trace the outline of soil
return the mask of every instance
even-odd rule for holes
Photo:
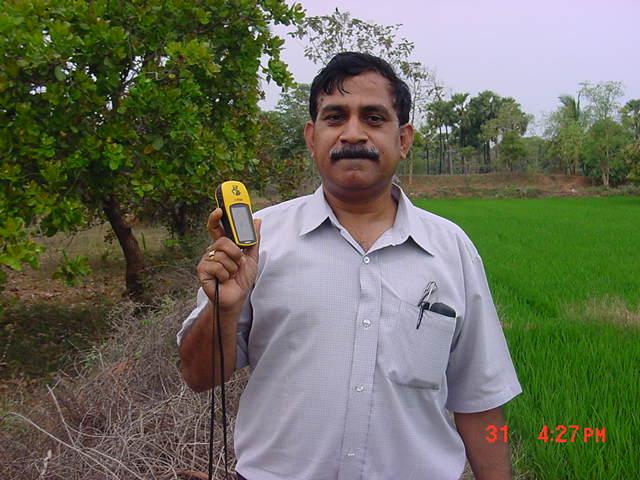
[[[584,195],[589,193],[591,183],[587,177],[574,175],[551,175],[493,173],[489,174],[455,175],[414,175],[411,183],[408,176],[400,176],[400,180],[405,191],[412,196],[426,196],[434,198],[455,197],[467,197],[508,196],[519,197]]]

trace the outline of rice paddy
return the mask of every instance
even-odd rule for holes
[[[481,254],[517,372],[524,391],[506,407],[509,436],[515,448],[514,462],[517,478],[552,479],[632,479],[640,476],[640,305],[640,197],[581,197],[581,198],[416,200],[416,205],[454,221],[469,234]]]

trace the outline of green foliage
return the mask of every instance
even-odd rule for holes
[[[283,158],[304,157],[307,151],[304,135],[304,127],[306,122],[310,120],[308,105],[310,93],[310,84],[298,84],[283,93],[276,107],[276,114],[271,117],[280,128],[283,134],[277,148],[277,157]]]
[[[304,141],[303,132],[304,124],[308,118],[308,112],[303,119],[293,111],[285,112],[281,111],[261,112],[260,119],[260,130],[257,155],[256,161],[252,163],[250,167],[252,186],[264,192],[275,189],[282,201],[297,196],[313,177],[313,168]]]
[[[636,185],[640,185],[640,141],[636,141],[625,146],[622,150],[622,155],[624,159],[628,173],[627,174],[627,180]]]
[[[576,174],[582,154],[582,147],[585,136],[584,130],[581,124],[576,120],[569,118],[565,118],[558,126],[555,134],[551,141],[551,151],[558,159],[557,168],[563,172]]]
[[[630,143],[629,138],[620,124],[610,119],[596,121],[586,135],[583,148],[585,160],[585,174],[599,181],[606,187],[618,185],[624,181],[627,176],[628,172],[624,157],[625,147]]]
[[[621,110],[622,125],[630,131],[635,141],[640,141],[640,99],[634,99],[627,102]]]
[[[63,252],[64,259],[62,263],[58,266],[53,275],[53,278],[59,279],[65,282],[69,286],[76,286],[81,284],[82,278],[87,276],[91,273],[91,269],[88,263],[88,257],[79,255],[73,258],[68,258],[66,252]]]
[[[269,23],[296,25],[304,18],[300,5],[287,6],[283,0],[242,1],[152,0],[140,2],[45,0],[26,2],[16,0],[4,3],[0,16],[0,203],[0,253],[3,265],[14,266],[25,261],[33,262],[39,252],[25,233],[16,232],[15,224],[28,231],[38,224],[46,235],[74,231],[95,217],[101,217],[105,199],[115,199],[124,212],[138,213],[143,208],[155,211],[160,220],[172,227],[178,205],[188,217],[192,207],[211,197],[216,180],[245,170],[247,159],[253,158],[261,75],[281,85],[290,85],[293,79],[279,56],[283,40],[270,34]]]
[[[510,130],[505,132],[500,145],[500,153],[501,151],[500,159],[509,171],[514,171],[514,166],[526,156],[526,149],[521,135],[519,135],[516,131]]]

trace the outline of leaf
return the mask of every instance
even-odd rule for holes
[[[156,136],[153,141],[152,144],[153,148],[158,151],[162,149],[164,145],[164,139],[160,136]]]
[[[0,258],[0,264],[6,265],[8,267],[16,271],[21,271],[22,269],[20,259],[16,258],[12,256],[5,255],[1,255]]]
[[[54,74],[57,80],[62,82],[63,81],[65,80],[67,76],[63,70],[61,66],[56,66],[54,70]]]

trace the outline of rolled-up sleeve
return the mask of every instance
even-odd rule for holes
[[[249,364],[249,350],[248,346],[249,340],[249,335],[252,323],[252,314],[251,293],[245,302],[240,316],[238,322],[236,345],[236,369],[240,369]]]
[[[197,318],[200,313],[208,303],[208,298],[203,289],[200,287],[197,292],[196,299],[196,306],[191,312],[188,316],[183,322],[181,328],[178,332],[176,337],[178,346],[181,344],[183,338],[186,333],[191,327]]]
[[[248,354],[248,345],[249,333],[252,321],[252,310],[250,300],[251,295],[248,295],[247,299],[244,303],[241,315],[238,320],[236,368],[238,369],[247,365],[249,361]],[[180,345],[184,336],[196,320],[201,311],[205,308],[209,300],[203,289],[200,287],[197,292],[196,299],[196,306],[183,322],[176,338],[178,346]]]
[[[481,258],[473,246],[468,245],[462,249],[462,266],[465,289],[465,307],[464,316],[461,320],[461,327],[454,340],[446,373],[448,388],[447,410],[464,413],[485,411],[502,405],[522,392],[492,298]]]

